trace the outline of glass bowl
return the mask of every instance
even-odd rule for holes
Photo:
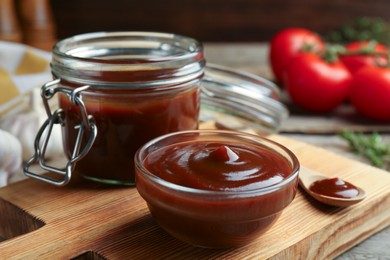
[[[280,144],[268,139],[255,135],[234,131],[212,130],[194,130],[173,133],[156,138],[147,143],[137,151],[135,158],[135,173],[138,192],[145,200],[152,215],[161,227],[176,238],[196,246],[211,248],[226,248],[243,246],[251,242],[271,227],[279,217],[284,208],[292,202],[296,194],[298,181],[299,161],[292,152]],[[230,147],[238,155],[233,158],[225,158],[223,164],[233,165],[242,171],[220,173],[218,164],[208,161],[205,167],[195,165],[197,160],[211,158],[214,147]],[[251,171],[242,164],[247,164],[254,168],[263,168],[261,175]],[[245,153],[255,154],[256,161]],[[263,179],[258,179],[254,176],[268,176]],[[188,169],[194,170],[188,175]]]

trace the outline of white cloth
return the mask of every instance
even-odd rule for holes
[[[2,41],[0,41],[0,119],[14,114],[29,108],[30,93],[33,88],[40,87],[45,83],[52,79],[49,63],[51,58],[51,53],[47,52],[21,44]]]

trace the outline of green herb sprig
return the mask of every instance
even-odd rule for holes
[[[346,23],[338,28],[330,32],[326,36],[327,40],[334,43],[347,43],[353,41],[364,41],[375,40],[380,43],[387,45],[390,45],[390,23],[382,18],[376,17],[359,17],[356,19]]]
[[[340,136],[346,140],[355,153],[359,155],[364,157],[370,161],[372,165],[386,170],[390,170],[390,144],[386,144],[383,139],[379,134],[375,132],[370,135],[366,135],[362,133],[358,133],[345,130],[345,131],[341,132]]]

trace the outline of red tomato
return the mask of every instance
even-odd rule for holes
[[[365,67],[355,73],[351,85],[349,98],[351,103],[361,115],[365,116],[372,119],[384,121],[390,120],[390,68],[370,67]]]
[[[274,36],[271,41],[270,48],[270,61],[272,70],[276,80],[280,83],[283,83],[283,75],[286,69],[289,62],[295,55],[301,51],[304,46],[312,49],[312,51],[318,51],[324,49],[324,43],[320,37],[313,32],[306,29],[300,28],[288,28],[281,31]]]
[[[342,55],[339,57],[340,59],[350,71],[352,73],[356,72],[363,67],[368,66],[372,66],[370,67],[376,66],[379,64],[386,64],[387,60],[385,56],[377,56],[371,53],[376,52],[383,53],[387,54],[389,51],[387,47],[381,44],[376,44],[371,42],[365,41],[358,41],[347,44],[345,47],[347,52],[356,52],[357,54],[346,55]],[[375,44],[372,47],[371,44]]]
[[[325,61],[317,55],[312,53],[301,53],[291,60],[286,72],[285,83],[287,91],[291,99],[295,104],[304,109],[313,112],[321,113],[330,111],[343,102],[347,96],[352,76],[346,67],[339,61],[329,63]]]

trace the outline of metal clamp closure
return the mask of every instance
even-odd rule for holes
[[[77,162],[83,158],[90,150],[97,136],[97,128],[93,117],[87,113],[82,97],[81,92],[89,88],[91,86],[83,86],[73,89],[58,86],[60,82],[59,78],[42,86],[41,90],[41,94],[48,119],[43,123],[36,136],[34,144],[35,153],[26,163],[23,169],[26,176],[30,177],[59,186],[64,186],[70,181],[72,173]],[[46,164],[45,159],[46,150],[54,124],[64,125],[65,112],[60,108],[52,112],[48,101],[59,92],[65,93],[68,97],[72,104],[80,107],[80,113],[82,118],[82,122],[74,128],[79,130],[78,131],[75,145],[71,157],[64,168],[57,168]],[[63,179],[55,179],[36,173],[34,173],[29,170],[32,165],[37,163],[37,161],[42,169],[61,175]],[[89,134],[87,141],[83,148],[81,148],[81,143],[85,134]]]

